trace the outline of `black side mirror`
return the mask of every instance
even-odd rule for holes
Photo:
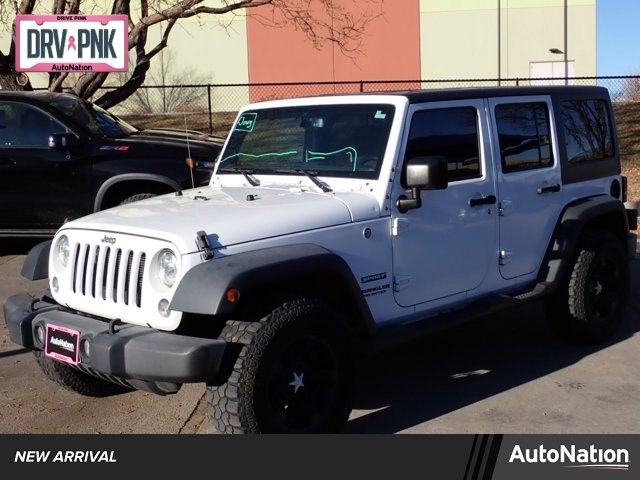
[[[79,144],[79,139],[74,134],[70,133],[56,133],[49,136],[48,144],[49,148],[60,149],[64,149],[68,150],[73,148]]]
[[[412,190],[411,199],[403,195],[397,200],[397,208],[402,213],[406,213],[408,210],[422,207],[421,194],[421,190],[442,190],[447,188],[448,184],[448,163],[446,157],[438,156],[430,156],[426,157],[414,157],[407,161],[406,166],[406,186]]]

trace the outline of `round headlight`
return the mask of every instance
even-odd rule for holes
[[[158,263],[160,278],[167,286],[171,287],[175,283],[178,271],[178,265],[176,255],[170,250],[163,250],[158,257]]]
[[[58,238],[56,246],[57,256],[59,263],[65,268],[68,264],[70,253],[70,249],[69,240],[66,235],[63,235]]]

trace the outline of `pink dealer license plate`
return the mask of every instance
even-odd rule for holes
[[[79,364],[79,354],[80,332],[65,327],[47,324],[46,328],[45,349],[45,355],[58,361],[74,365]]]
[[[16,20],[16,70],[27,72],[123,72],[128,70],[128,20],[126,15],[17,15]]]

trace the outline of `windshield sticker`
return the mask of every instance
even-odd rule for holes
[[[235,129],[236,131],[251,132],[253,131],[257,118],[257,113],[243,113],[239,118],[236,124]]]
[[[377,111],[374,117],[375,119],[382,120],[386,119],[387,114],[385,113],[381,110],[377,110]]]
[[[281,152],[277,152],[258,154],[252,154],[239,152],[239,153],[231,155],[221,160],[220,164],[221,163],[225,162],[234,158],[242,156],[253,158],[259,158],[267,156],[274,156],[281,157],[286,156],[295,155],[299,152],[296,149],[291,151]]]
[[[355,173],[357,166],[357,150],[352,147],[346,147],[344,148],[330,152],[314,152],[309,150],[307,151],[306,160],[308,162],[313,161],[324,160],[328,157],[340,154],[344,154],[347,156],[347,160]]]

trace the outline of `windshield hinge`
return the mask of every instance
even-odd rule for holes
[[[198,248],[201,253],[201,257],[203,261],[211,260],[214,256],[209,239],[205,231],[198,231],[197,233],[196,244]]]

